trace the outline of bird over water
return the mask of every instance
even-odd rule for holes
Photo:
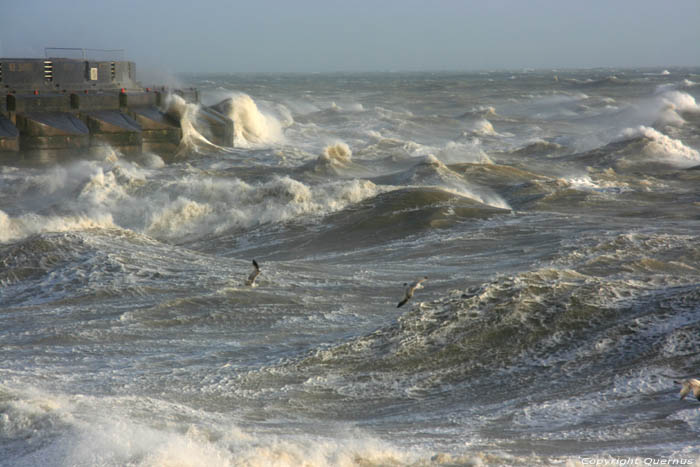
[[[253,258],[252,263],[254,267],[253,271],[251,272],[246,281],[246,285],[249,286],[253,286],[255,282],[257,277],[260,273],[260,269],[258,264],[256,260],[254,259]]]
[[[402,306],[413,296],[414,292],[418,289],[423,288],[422,283],[423,282],[428,279],[427,276],[419,279],[414,282],[410,284],[406,283],[403,284],[405,288],[404,298],[398,303],[397,308]]]
[[[677,381],[673,381],[677,384],[681,384],[682,386],[680,392],[680,399],[682,400],[690,393],[691,389],[693,394],[699,401],[700,399],[700,380],[696,379],[686,379],[688,380]]]

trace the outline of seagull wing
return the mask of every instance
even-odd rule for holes
[[[690,390],[690,386],[689,382],[685,381],[683,381],[682,383],[681,381],[682,387],[680,391],[680,400],[683,400],[688,394]]]
[[[693,395],[697,398],[696,399],[700,400],[700,380],[694,379],[690,381],[689,387],[690,386],[692,386]]]
[[[250,274],[246,282],[246,285],[253,285],[257,277],[260,273],[260,269],[258,264],[255,259],[252,262],[254,269]]]
[[[396,306],[400,307],[406,303],[413,295],[416,289],[422,288],[421,283],[427,279],[427,277],[419,279],[409,285],[404,284],[405,288],[405,296],[403,300]]]

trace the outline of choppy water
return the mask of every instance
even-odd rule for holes
[[[230,113],[236,124],[236,148],[218,148],[184,121],[185,135],[174,164],[150,154],[131,161],[114,152],[93,159],[39,167],[0,168],[0,465],[151,465],[529,465],[626,458],[699,462],[700,404],[693,397],[680,402],[672,376],[700,376],[700,69],[663,70],[600,70],[465,74],[189,75],[182,80],[201,89],[206,105],[231,97]],[[425,276],[430,279],[402,309],[403,283]],[[255,257],[263,270],[254,288],[243,285]]]

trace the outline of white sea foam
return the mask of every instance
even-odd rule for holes
[[[81,161],[63,166],[58,166],[38,170],[28,175],[20,182],[15,184],[12,189],[16,196],[15,208],[20,208],[22,213],[14,215],[7,212],[0,213],[0,241],[14,241],[37,233],[58,232],[96,228],[112,229],[117,228],[132,228],[138,225],[140,215],[145,208],[141,199],[132,195],[147,182],[149,171],[129,162],[107,158],[107,161]]]
[[[466,197],[487,205],[503,209],[511,209],[507,201],[497,194],[487,188],[468,183],[465,179],[445,165],[442,161],[430,153],[429,155],[422,157],[420,162],[410,169],[398,175],[396,182],[412,184],[419,182],[423,186],[436,186],[447,191]]]
[[[38,233],[55,232],[63,232],[96,228],[108,229],[111,228],[118,228],[114,223],[111,214],[106,213],[89,216],[85,215],[49,216],[33,214],[24,214],[16,217],[12,217],[0,210],[0,242],[6,242],[15,241]]]
[[[645,126],[640,126],[636,128],[628,128],[622,132],[621,138],[626,139],[641,137],[647,138],[650,141],[643,147],[643,154],[651,159],[657,160],[670,163],[680,167],[688,167],[696,165],[700,162],[700,153],[696,150],[687,146],[681,141],[670,137],[653,128]]]
[[[342,209],[349,204],[358,202],[368,197],[376,195],[380,190],[371,182],[358,180],[335,182],[313,186],[307,185],[290,177],[275,177],[269,181],[257,184],[249,184],[238,179],[229,180],[198,177],[184,178],[171,188],[180,195],[173,200],[168,200],[153,207],[145,231],[148,235],[164,239],[173,239],[210,234],[217,234],[230,229],[247,228],[260,224],[289,221],[304,216],[321,216]]]
[[[407,464],[418,460],[418,454],[402,450],[352,427],[327,425],[323,434],[280,434],[248,431],[230,421],[230,417],[198,411],[185,406],[143,397],[100,397],[52,394],[32,388],[23,388],[21,396],[0,387],[5,396],[0,404],[0,432],[4,441],[33,439],[35,448],[23,457],[13,456],[13,466],[20,467],[39,465],[104,466],[132,465],[141,467],[238,466],[315,466],[394,465]],[[149,421],[154,417],[169,422],[153,424]]]
[[[345,143],[341,141],[334,142],[325,146],[319,157],[314,161],[308,163],[305,167],[310,168],[317,173],[329,173],[340,174],[341,172],[346,175],[350,174],[349,169],[358,176],[367,175],[368,171],[362,167],[352,162],[352,152],[349,146]]]
[[[152,153],[146,152],[141,155],[139,159],[139,163],[148,168],[156,169],[165,167],[165,163],[163,159],[159,156]]]
[[[479,138],[471,138],[465,142],[460,142],[450,141],[436,153],[436,157],[443,162],[447,164],[462,163],[471,163],[492,164],[492,161],[483,149]]]
[[[485,119],[480,119],[473,124],[471,131],[475,134],[485,136],[497,136],[499,135],[495,130],[493,126],[489,120]]]
[[[613,182],[602,180],[594,181],[590,175],[585,174],[583,175],[564,177],[559,180],[575,189],[585,191],[589,191],[602,192],[611,191],[616,193],[629,190],[629,186],[627,184],[619,182]]]
[[[228,116],[234,121],[234,144],[239,147],[257,147],[282,142],[284,139],[282,129],[282,125],[278,119],[270,113],[261,111],[255,101],[247,94],[240,93],[235,94],[231,97]],[[291,119],[291,113],[288,117]]]
[[[342,164],[348,164],[351,160],[352,152],[347,144],[343,142],[336,142],[325,147],[321,156],[323,158],[329,161]]]
[[[276,177],[264,182],[250,184],[238,179],[204,177],[198,172],[172,180],[166,184],[150,181],[150,171],[124,161],[109,165],[94,161],[84,161],[75,164],[48,169],[19,181],[15,190],[22,214],[13,214],[9,211],[0,210],[0,242],[14,241],[37,233],[82,230],[94,228],[113,229],[127,229],[168,240],[218,233],[231,229],[252,227],[259,224],[283,222],[303,216],[310,218],[327,215],[382,191],[372,183],[361,179],[329,182],[317,185],[307,185],[288,176]],[[352,152],[346,144],[338,143],[327,147],[323,155],[336,164],[350,164]],[[55,202],[58,209],[46,210]]]
[[[176,156],[182,156],[194,153],[206,151],[219,151],[224,149],[206,139],[203,133],[209,130],[208,128],[198,128],[197,114],[200,110],[200,104],[188,103],[180,96],[175,94],[169,94],[166,99],[165,107],[167,112],[179,119],[182,135],[178,148],[176,152]]]
[[[659,115],[658,120],[661,124],[668,125],[679,126],[683,125],[685,121],[682,116],[683,113],[690,112],[695,113],[700,112],[700,106],[698,106],[693,96],[683,92],[674,90],[664,92],[658,96]]]
[[[340,112],[341,111],[361,112],[364,111],[364,107],[361,103],[355,102],[344,103],[338,104],[334,101],[329,104],[328,108],[331,110]]]

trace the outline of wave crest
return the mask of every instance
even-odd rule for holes
[[[645,138],[645,143],[641,152],[649,158],[681,167],[688,167],[696,165],[700,162],[700,153],[696,150],[687,146],[681,141],[670,137],[653,128],[645,126],[640,126],[636,128],[628,128],[622,132],[622,138],[626,139]]]
[[[232,119],[234,123],[234,144],[239,147],[258,147],[284,141],[281,122],[274,116],[260,110],[256,102],[248,94],[238,93],[212,107]]]

